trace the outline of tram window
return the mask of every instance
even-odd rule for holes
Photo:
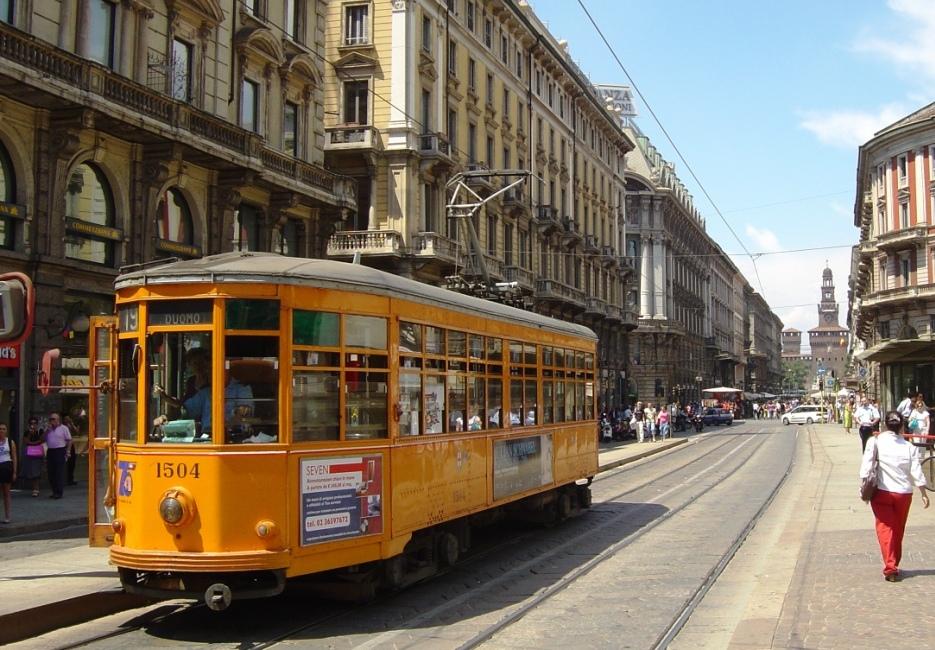
[[[400,435],[419,435],[421,431],[421,377],[420,373],[404,372],[399,376],[400,406],[399,431]]]
[[[443,424],[446,407],[445,400],[445,376],[433,375],[425,375],[424,380],[425,384],[424,391],[424,433],[429,434],[443,433]]]
[[[252,330],[279,330],[279,300],[233,299],[226,301],[226,312],[225,323],[227,329]]]
[[[502,340],[497,338],[487,338],[487,355],[489,361],[502,361]]]
[[[485,351],[485,340],[483,336],[470,335],[468,340],[469,356],[472,360],[483,360]]]
[[[543,383],[543,424],[551,424],[553,421],[553,411],[554,407],[553,392],[553,384],[550,380]]]
[[[543,347],[542,351],[543,356],[542,361],[543,366],[553,366],[553,349],[550,347]]]
[[[423,364],[421,357],[415,357],[405,356],[400,358],[400,366],[404,368],[421,368]]]
[[[387,319],[379,317],[374,317],[351,315],[344,315],[344,339],[346,347],[387,350]]]
[[[488,421],[490,424],[490,428],[503,428],[502,411],[502,379],[489,379],[487,383],[487,395]]]
[[[388,394],[387,387],[387,373],[383,371],[355,371],[345,372],[346,411],[345,440],[384,438],[388,436],[387,417]]]
[[[373,355],[354,353],[349,353],[345,355],[345,366],[348,368],[362,368],[387,369],[387,354],[373,354]]]
[[[178,443],[209,442],[211,438],[212,360],[211,334],[206,332],[164,332],[150,335],[147,339],[147,354],[146,383],[148,396],[146,421],[154,425],[147,439],[152,442]]]
[[[531,344],[525,344],[523,348],[524,352],[524,363],[529,364],[535,365],[537,362],[536,346]]]
[[[554,383],[555,395],[555,422],[560,423],[565,421],[565,381],[559,380]]]
[[[509,360],[511,365],[515,364],[519,364],[523,362],[523,347],[521,343],[511,341],[509,345]]]
[[[296,372],[293,377],[292,418],[292,437],[294,442],[322,440],[338,440],[340,436],[340,397],[339,390],[341,374],[337,371],[317,371],[315,372]]]
[[[340,367],[340,353],[336,352],[313,351],[293,350],[293,366],[319,367]]]
[[[564,367],[564,350],[560,348],[556,348],[554,351],[554,365],[560,368]]]
[[[573,350],[565,350],[565,364],[564,364],[566,368],[575,368],[575,358]]]
[[[586,419],[585,412],[585,383],[580,381],[575,383],[575,420],[580,421]]]
[[[450,376],[447,378],[448,398],[447,409],[447,428],[448,432],[462,432],[466,430],[466,378],[463,376]]]
[[[590,419],[594,417],[594,383],[589,381],[584,383],[584,392],[585,402],[583,419]]]
[[[445,330],[435,327],[425,326],[425,354],[443,355],[445,350]]]
[[[339,315],[334,313],[298,310],[293,310],[293,343],[297,345],[304,345],[326,347],[339,347]]]
[[[422,326],[418,324],[401,321],[399,327],[399,346],[400,352],[422,353]]]
[[[594,370],[594,355],[591,353],[585,353],[585,368],[589,370]]]
[[[575,382],[570,380],[565,382],[565,398],[564,421],[574,421],[575,417]]]
[[[265,443],[278,441],[279,368],[278,339],[270,336],[227,336],[225,340],[225,352],[224,369],[225,373],[224,408],[225,443]]]
[[[449,357],[457,357],[462,358],[466,356],[466,335],[464,332],[456,331],[448,331],[447,336],[448,338],[447,353]]]
[[[576,352],[575,356],[576,358],[576,368],[581,369],[585,368],[584,359],[584,352]]]
[[[524,421],[523,400],[523,384],[522,380],[510,380],[510,426],[522,426]]]
[[[538,424],[538,417],[536,401],[537,383],[533,380],[527,380],[524,384],[524,425],[534,425]]]
[[[468,380],[469,394],[469,401],[468,418],[466,422],[466,430],[471,431],[478,431],[484,428],[486,421],[485,397],[486,389],[486,379],[478,377],[473,377]]]
[[[120,441],[131,442],[137,442],[138,420],[138,369],[134,367],[135,352],[138,341],[134,339],[124,339],[119,341],[119,367],[117,388],[119,404],[118,421],[118,437]],[[105,436],[106,429],[99,431],[98,436]]]

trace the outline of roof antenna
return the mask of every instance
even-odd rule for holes
[[[361,261],[361,252],[362,251],[358,250],[354,252],[353,258],[351,263],[356,265],[360,265]]]

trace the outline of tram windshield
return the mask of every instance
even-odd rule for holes
[[[149,335],[147,344],[148,356],[146,367],[146,379],[149,390],[149,419],[153,424],[147,440],[151,442],[184,443],[211,441],[211,408],[212,338],[210,332],[160,332]]]

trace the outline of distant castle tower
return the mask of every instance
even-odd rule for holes
[[[818,306],[819,325],[808,332],[814,376],[817,377],[819,368],[823,368],[825,377],[832,376],[839,380],[843,379],[846,363],[849,331],[838,323],[839,306],[835,299],[835,289],[832,270],[826,267],[822,273],[821,298]]]
[[[781,335],[782,353],[782,358],[797,358],[801,356],[801,348],[802,332],[795,328],[790,327],[783,330]]]

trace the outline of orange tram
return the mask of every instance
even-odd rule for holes
[[[579,513],[590,505],[590,480],[598,470],[595,404],[595,334],[587,328],[419,283],[360,265],[258,253],[232,253],[132,270],[116,279],[116,316],[94,319],[91,356],[92,486],[90,502],[91,544],[107,545],[126,591],[156,598],[195,598],[220,611],[234,599],[278,595],[287,579],[314,573],[334,596],[366,597],[379,587],[400,587],[458,559],[470,544],[472,527],[507,516],[554,522]]]

